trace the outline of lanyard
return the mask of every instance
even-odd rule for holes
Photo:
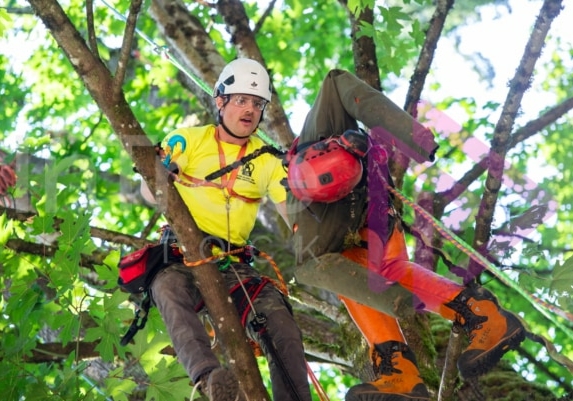
[[[233,186],[236,180],[239,170],[238,168],[231,170],[230,175],[224,173],[221,177],[221,185],[222,190],[227,189],[228,196],[238,196],[238,194],[233,190]],[[220,168],[222,169],[227,166],[226,161],[225,154],[218,135],[217,130],[215,132],[215,139],[217,143],[219,156],[219,160]],[[246,141],[241,147],[237,156],[236,161],[237,161],[244,157],[247,147]]]

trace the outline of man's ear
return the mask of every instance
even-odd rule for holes
[[[219,96],[218,95],[215,99],[215,103],[218,110],[219,110],[223,107],[224,103],[224,101],[223,97]]]

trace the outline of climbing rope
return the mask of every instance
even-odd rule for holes
[[[228,251],[224,251],[203,259],[195,261],[189,261],[183,258],[183,263],[189,267],[194,267],[224,259],[230,256],[245,253],[250,253],[256,256],[260,256],[266,259],[270,264],[274,271],[278,280],[270,279],[283,295],[288,296],[288,289],[286,283],[278,265],[270,255],[258,249],[251,245],[246,245],[243,247]]]
[[[313,385],[314,386],[320,401],[329,401],[329,398],[321,384],[316,376],[312,370],[309,363],[307,361],[307,371]]]
[[[162,56],[183,73],[205,92],[211,95],[213,93],[213,89],[209,86],[197,76],[191,72],[186,68],[172,56],[171,52],[167,46],[161,46],[156,43],[147,35],[137,28],[135,28],[135,32],[153,48],[154,52],[161,56]],[[259,128],[258,127],[256,134],[267,143],[280,150],[281,146],[277,143]],[[100,0],[115,16],[125,22],[127,22],[127,18],[105,0]]]
[[[278,266],[272,257],[268,254],[250,245],[244,247],[228,251],[219,253],[203,259],[191,262],[183,258],[183,263],[187,266],[193,268],[208,263],[228,258],[233,255],[244,253],[248,253],[265,258],[271,265],[279,281],[268,278],[282,294],[288,297],[288,289],[283,276]],[[329,401],[327,394],[314,373],[310,367],[310,364],[306,360],[307,369],[307,373],[311,380],[318,396],[320,401]],[[251,307],[251,309],[256,316],[258,315],[248,293],[238,275],[231,263],[230,267],[234,271]],[[258,344],[250,341],[255,356],[261,356],[262,352]],[[296,397],[299,397],[292,383],[289,384]],[[274,356],[276,364],[280,362],[278,354]],[[264,329],[261,335],[264,339],[265,332]],[[272,349],[272,341],[267,348]],[[282,369],[287,369],[283,365]]]
[[[376,173],[387,190],[411,208],[429,222],[442,236],[474,261],[482,266],[500,280],[504,284],[516,291],[523,297],[536,309],[559,328],[573,341],[573,332],[558,321],[550,312],[552,312],[569,321],[573,321],[573,314],[567,312],[547,303],[528,293],[523,289],[496,266],[479,253],[426,210],[419,205],[412,201],[397,189],[388,183],[383,173],[378,165],[376,165]]]

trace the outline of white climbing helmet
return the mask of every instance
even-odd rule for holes
[[[239,58],[226,65],[220,75],[214,87],[213,97],[232,94],[246,94],[258,96],[270,102],[271,100],[271,92],[270,79],[268,74],[264,67],[256,61],[248,58]]]

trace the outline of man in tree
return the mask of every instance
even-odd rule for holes
[[[281,180],[286,176],[280,160],[271,154],[264,152],[253,158],[244,158],[263,148],[264,142],[255,135],[265,107],[271,98],[270,79],[265,69],[254,60],[239,58],[228,64],[222,72],[215,86],[214,95],[218,112],[218,125],[176,129],[163,140],[164,163],[176,177],[176,187],[198,226],[206,235],[205,240],[213,254],[232,251],[245,247],[254,226],[261,198],[267,195],[276,205],[281,215],[286,218],[286,195]],[[269,362],[274,400],[311,401],[301,333],[293,318],[291,308],[284,296],[251,266],[251,256],[244,252],[227,256],[218,265],[246,327],[248,336],[259,344]],[[167,327],[178,358],[200,390],[213,401],[233,401],[246,399],[231,371],[222,367],[211,349],[210,340],[197,313],[202,303],[201,296],[194,282],[191,270],[183,264],[175,264],[160,271],[151,283],[151,295]],[[204,178],[216,171],[221,177],[211,180]],[[240,167],[224,169],[236,161]]]
[[[409,261],[400,220],[385,185],[392,185],[382,145],[395,147],[418,162],[433,161],[437,146],[431,133],[383,95],[346,71],[333,70],[327,76],[315,103],[307,116],[302,131],[289,152],[287,208],[293,227],[297,261],[303,263],[326,253],[338,252],[351,261],[392,282],[397,282],[413,294],[419,309],[434,312],[462,326],[471,341],[458,360],[458,368],[462,377],[467,378],[482,374],[494,366],[508,350],[516,347],[524,338],[524,329],[517,317],[500,307],[496,299],[489,291],[476,285],[465,287]],[[344,296],[339,296],[368,343],[377,380],[355,386],[346,394],[346,401],[418,401],[430,399],[426,386],[420,376],[414,355],[408,346],[396,318],[368,307]],[[370,139],[358,126],[359,121],[370,129]],[[372,137],[386,143],[373,143]],[[369,173],[363,173],[362,162]]]

